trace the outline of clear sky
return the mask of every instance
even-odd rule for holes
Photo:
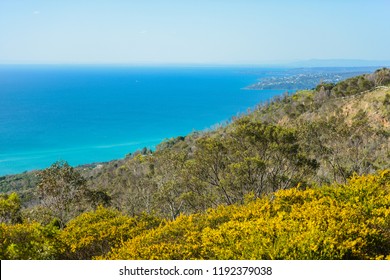
[[[175,0],[32,0],[0,0],[0,63],[98,63],[153,64],[177,63],[216,64],[258,64],[313,59],[343,59],[390,60],[390,0],[290,0]]]

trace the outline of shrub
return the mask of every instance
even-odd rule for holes
[[[2,223],[0,226],[0,258],[10,260],[27,260],[32,259],[36,260],[45,259],[56,259],[58,255],[60,243],[58,236],[59,230],[55,223],[50,224],[46,226],[43,226],[38,223],[28,223],[9,225]]]
[[[61,239],[64,243],[63,252],[63,258],[70,259],[90,259],[96,256],[101,256],[109,252],[113,248],[118,246],[137,235],[146,230],[157,226],[161,221],[150,216],[142,215],[136,218],[131,218],[122,214],[118,211],[99,206],[96,211],[84,213],[69,222],[61,233]]]

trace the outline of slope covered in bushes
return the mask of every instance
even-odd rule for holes
[[[345,185],[337,185],[301,190],[297,188],[277,191],[274,195],[251,201],[239,206],[222,206],[216,209],[211,209],[204,214],[184,215],[155,229],[145,232],[114,249],[107,257],[111,259],[377,259],[390,258],[390,171],[384,171],[377,175],[354,177]]]
[[[45,226],[35,222],[31,223],[26,221],[16,224],[0,224],[0,259],[191,259],[390,259],[390,169],[374,175],[355,176],[344,185],[334,185],[303,189],[299,186],[288,190],[280,190],[271,195],[256,199],[248,194],[244,203],[208,209],[205,213],[182,215],[173,220],[162,220],[149,215],[129,217],[115,210],[101,207],[94,211],[84,213],[68,222],[62,230],[55,221]]]

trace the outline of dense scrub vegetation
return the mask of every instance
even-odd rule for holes
[[[267,196],[239,206],[223,206],[210,210],[206,213],[181,216],[175,220],[138,236],[128,241],[108,255],[108,259],[361,259],[390,258],[390,208],[390,172],[386,171],[374,176],[354,177],[345,185],[332,186],[303,190],[296,188],[278,191],[272,196]]]
[[[390,85],[390,69],[384,68],[376,71],[372,74],[368,74],[359,76],[345,80],[330,88],[333,95],[340,96],[346,96],[355,94],[370,90],[378,86],[386,86]]]
[[[299,187],[283,190],[255,199],[253,195],[247,195],[245,203],[212,208],[203,213],[182,215],[171,221],[163,220],[147,215],[143,215],[133,218],[122,214],[115,210],[99,207],[94,211],[84,213],[68,222],[65,228],[61,229],[53,222],[45,226],[38,223],[7,224],[2,223],[0,227],[0,259],[88,259],[92,258],[103,259],[381,259],[390,258],[390,169],[374,175],[355,176],[343,185],[334,185],[310,188],[303,190]]]
[[[336,84],[322,84],[313,89],[278,97],[266,104],[260,105],[252,112],[218,128],[168,140],[160,144],[155,151],[144,149],[128,155],[122,160],[73,168],[65,162],[57,162],[45,170],[0,178],[0,223],[1,258],[29,259],[151,258],[361,258],[381,258],[389,255],[388,191],[388,172],[360,177],[351,177],[390,169],[390,69],[381,69],[373,73],[352,78]],[[273,228],[264,228],[267,223]]]

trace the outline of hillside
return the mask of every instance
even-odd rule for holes
[[[255,199],[250,195],[242,205],[220,206],[202,213],[189,215],[181,215],[172,221],[163,220],[145,214],[135,217],[130,217],[116,210],[99,207],[94,211],[84,213],[68,222],[65,228],[61,229],[54,222],[44,225],[33,223],[0,224],[0,259],[274,259],[390,259],[390,192],[390,170],[373,175],[355,176],[346,184],[317,187],[302,190],[295,188],[277,191],[271,196]]]
[[[345,183],[353,174],[366,174],[385,169],[390,168],[389,124],[390,120],[390,70],[385,68],[372,73],[351,78],[336,84],[321,84],[312,90],[299,91],[291,95],[278,96],[267,104],[261,104],[252,112],[234,120],[229,124],[210,131],[197,132],[187,136],[168,140],[160,144],[154,152],[146,149],[129,155],[125,158],[107,163],[86,165],[74,169],[84,177],[86,186],[90,193],[95,194],[97,200],[105,198],[103,202],[133,215],[142,212],[155,213],[164,217],[175,217],[180,213],[192,213],[222,204],[230,204],[242,201],[245,195],[250,192],[255,192],[256,196],[301,184],[329,184],[333,182]],[[5,193],[15,191],[19,193],[25,206],[33,206],[39,204],[35,189],[39,181],[38,172],[0,177],[0,190]]]
[[[339,186],[324,186],[303,191],[296,188],[277,191],[273,196],[246,202],[239,206],[226,206],[217,208],[200,215],[181,216],[175,220],[145,232],[129,240],[111,252],[104,258],[111,259],[275,259],[377,259],[390,258],[390,237],[388,232],[390,220],[389,172],[385,171],[375,176],[353,177],[347,184]]]

